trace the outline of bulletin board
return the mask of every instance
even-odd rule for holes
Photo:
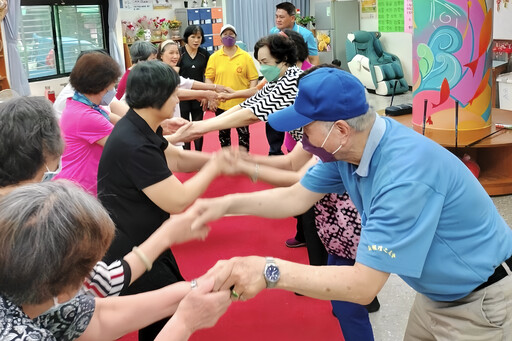
[[[404,32],[404,0],[378,0],[377,10],[378,12],[378,30],[381,32]]]
[[[498,40],[512,40],[512,1],[504,0],[495,0],[494,7],[493,33],[493,39]]]

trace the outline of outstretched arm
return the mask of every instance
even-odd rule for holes
[[[313,266],[295,263],[280,259],[274,259],[280,271],[280,276],[276,288],[298,293],[318,299],[347,301],[362,304],[369,304],[381,289],[389,277],[389,273],[379,271],[356,262],[354,266]],[[206,276],[214,276],[216,280],[214,290],[225,290],[231,288],[244,300],[254,297],[262,290],[266,288],[266,284],[263,274],[266,261],[264,257],[254,256],[247,257],[236,257],[229,260],[219,261],[213,268],[209,270]]]
[[[192,228],[199,228],[208,223],[229,214],[232,215],[252,215],[270,218],[282,218],[294,216],[303,213],[324,196],[324,194],[312,192],[308,190],[299,183],[297,183],[290,187],[283,187],[263,191],[248,193],[239,193],[211,199],[198,199],[190,209],[195,210],[198,217],[193,223]]]

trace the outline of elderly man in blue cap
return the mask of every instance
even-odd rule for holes
[[[284,218],[304,212],[326,193],[348,193],[361,215],[362,228],[355,266],[314,267],[278,259],[251,256],[222,261],[209,271],[217,276],[216,290],[233,287],[233,297],[241,300],[252,298],[264,288],[279,288],[316,298],[368,304],[382,288],[391,272],[397,274],[417,292],[405,335],[405,340],[512,340],[512,232],[478,181],[458,158],[436,143],[391,119],[378,116],[367,104],[364,86],[350,74],[335,68],[320,68],[302,77],[294,105],[270,115],[269,122],[277,130],[285,131],[304,127],[303,146],[323,160],[310,169],[300,182],[288,188],[279,188],[253,193],[235,194],[213,199],[198,201],[193,208],[202,214],[194,224],[199,226],[228,214],[247,214],[273,218]]]

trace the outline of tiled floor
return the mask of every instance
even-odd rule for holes
[[[406,328],[409,311],[414,299],[415,292],[396,275],[391,275],[384,287],[378,296],[381,306],[378,312],[370,314],[370,317],[373,328],[376,341],[393,341],[402,340]],[[510,226],[512,226],[512,195],[492,197],[499,212]],[[371,105],[377,110],[385,109],[390,104],[391,96],[381,96],[373,94],[369,94],[368,99]],[[412,103],[412,93],[409,91],[408,93],[396,96],[392,104]]]

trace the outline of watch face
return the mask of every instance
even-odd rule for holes
[[[280,274],[278,267],[274,265],[270,265],[266,268],[265,272],[265,276],[269,282],[276,282],[279,280]]]

